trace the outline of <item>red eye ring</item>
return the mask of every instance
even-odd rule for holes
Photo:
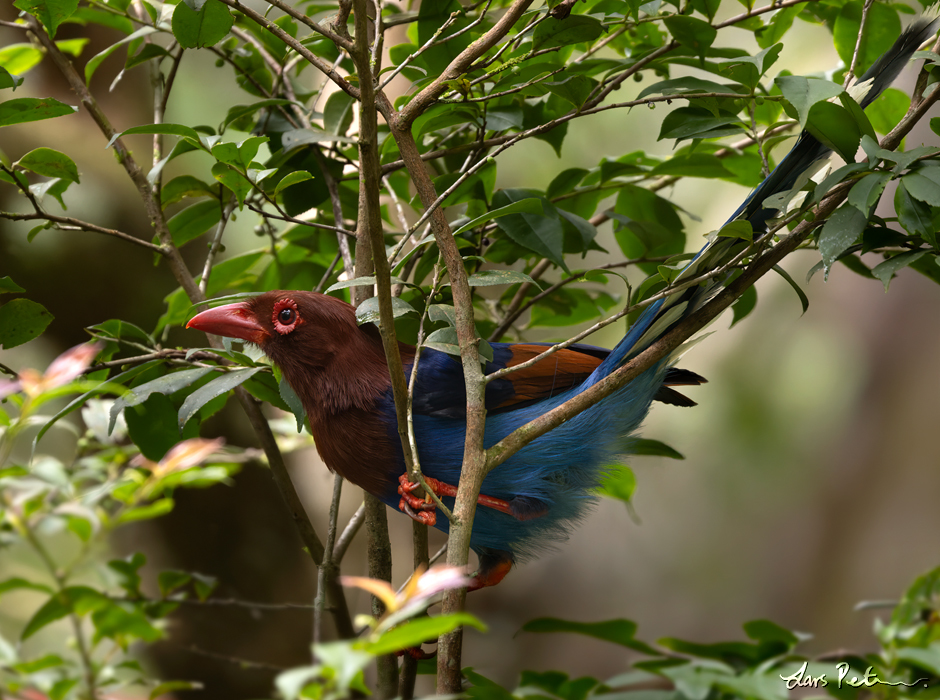
[[[299,319],[299,314],[297,304],[293,299],[287,298],[277,301],[274,306],[272,321],[275,329],[280,335],[285,335],[293,331],[297,324]]]

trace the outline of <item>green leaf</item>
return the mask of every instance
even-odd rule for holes
[[[43,584],[36,583],[20,577],[14,577],[3,580],[0,584],[0,596],[12,591],[19,590],[28,590],[51,594],[54,592],[52,588]]]
[[[835,259],[856,242],[867,224],[867,217],[856,208],[848,205],[841,205],[825,223],[819,237],[819,249],[826,268],[830,268]]]
[[[624,619],[616,619],[589,623],[570,621],[554,618],[539,618],[524,624],[521,631],[537,633],[570,633],[579,634],[610,642],[648,655],[658,655],[652,647],[636,639],[637,626],[635,622]]]
[[[801,127],[805,127],[809,116],[810,109],[816,104],[843,93],[843,88],[829,81],[825,80],[800,76],[780,76],[775,79],[776,84],[792,107],[796,110]]]
[[[911,197],[935,207],[940,207],[940,186],[935,182],[919,172],[914,172],[906,175],[901,178],[901,182],[904,186]]]
[[[704,57],[706,51],[714,42],[717,36],[717,30],[706,21],[693,17],[682,15],[673,15],[664,19],[664,24],[677,42],[699,56]]]
[[[726,93],[735,91],[733,86],[693,77],[684,77],[657,82],[641,91],[636,99],[641,99],[649,95],[693,94],[698,93]]]
[[[188,175],[184,175],[173,178],[161,188],[161,204],[164,209],[168,206],[181,201],[185,198],[206,197],[217,197],[217,188],[213,188],[202,180]]]
[[[118,524],[154,519],[171,512],[174,506],[174,501],[170,498],[162,498],[152,503],[142,506],[131,508],[121,513],[117,520]]]
[[[753,229],[750,221],[738,219],[727,223],[716,233],[718,237],[736,238],[751,241],[753,240]]]
[[[80,616],[109,604],[108,599],[99,592],[91,588],[83,586],[70,586],[50,597],[36,612],[27,623],[21,635],[21,639],[25,640],[49,624],[74,612]]]
[[[680,452],[662,442],[652,439],[638,438],[631,441],[629,454],[666,457],[679,460],[684,460],[685,458]]]
[[[298,434],[302,431],[306,417],[305,409],[300,399],[284,378],[281,376],[278,382],[279,393],[283,401],[288,405],[296,420]]]
[[[896,273],[901,269],[915,262],[925,255],[926,251],[910,251],[895,255],[872,269],[872,274],[883,283],[886,293],[889,287],[890,282]]]
[[[171,23],[173,34],[183,48],[193,48],[213,46],[224,38],[232,28],[234,20],[226,5],[218,0],[184,0],[176,6]]]
[[[116,50],[122,46],[148,35],[158,31],[154,26],[144,26],[126,37],[105,49],[90,59],[86,65],[84,72],[86,83],[90,83],[95,72],[102,62],[112,54]],[[109,142],[108,146],[112,145]]]
[[[490,286],[509,285],[523,283],[529,283],[539,286],[537,282],[528,275],[519,271],[511,270],[486,270],[468,276],[468,285],[472,287],[475,286]]]
[[[178,423],[181,430],[190,419],[206,404],[213,399],[232,390],[263,369],[262,367],[236,369],[228,372],[212,380],[195,391],[186,398],[178,414]]]
[[[867,216],[871,213],[872,209],[879,199],[887,183],[891,178],[891,173],[875,172],[864,176],[855,183],[849,192],[847,199],[848,203]]]
[[[127,57],[124,67],[125,71],[154,59],[161,59],[170,56],[169,52],[160,45],[153,43],[146,43],[142,49],[136,54]]]
[[[256,102],[249,105],[237,105],[229,108],[225,119],[222,123],[219,129],[220,133],[224,132],[231,126],[237,122],[241,122],[259,110],[275,106],[282,106],[297,104],[291,100],[280,98],[273,98]],[[247,129],[238,129],[242,131],[248,131],[251,127]]]
[[[140,385],[131,389],[129,395],[118,399],[112,406],[110,413],[110,421],[108,429],[108,435],[112,432],[118,415],[126,408],[140,405],[149,399],[152,394],[171,394],[192,384],[214,370],[210,367],[201,367],[168,374]]]
[[[221,183],[232,192],[235,196],[239,205],[242,206],[246,197],[250,194],[253,188],[252,184],[240,172],[230,165],[223,163],[215,163],[211,169],[211,173],[216,180]],[[211,205],[218,211],[218,206],[215,202],[210,202]],[[222,218],[220,213],[216,222]],[[196,232],[196,236],[201,235]]]
[[[168,227],[172,235],[174,244],[178,246],[182,246],[203,234],[220,221],[221,217],[221,208],[218,201],[205,201],[194,204],[179,212],[169,220]]]
[[[795,281],[783,268],[776,264],[772,269],[776,272],[788,283],[800,299],[803,314],[807,311],[809,306],[809,300],[805,293]]]
[[[291,186],[305,181],[314,179],[314,176],[309,172],[305,170],[298,170],[290,173],[280,180],[275,189],[275,196],[279,195],[283,190]]]
[[[8,349],[21,345],[39,336],[54,318],[45,307],[38,303],[28,299],[20,298],[6,303],[0,309],[0,347]]]
[[[454,232],[454,236],[458,236],[487,222],[505,216],[512,214],[531,214],[542,215],[544,211],[541,198],[535,197],[528,197],[513,201],[512,203],[490,211],[485,214],[480,216],[461,226]]]
[[[831,102],[821,101],[811,107],[808,114],[805,127],[812,135],[825,145],[831,148],[850,164],[854,160],[862,135],[857,123],[843,106]]]
[[[911,196],[907,189],[903,177],[895,193],[895,206],[898,216],[899,222],[907,232],[913,235],[922,237],[932,245],[936,246],[936,235],[931,210],[929,206]]]
[[[499,228],[518,244],[535,252],[567,270],[563,258],[564,229],[556,208],[546,200],[542,200],[543,214],[526,213],[502,214],[497,221]],[[518,189],[504,189],[495,193],[493,200],[496,205],[503,207],[531,199],[534,193],[528,190]]]
[[[67,105],[52,98],[16,98],[0,103],[0,126],[6,126],[48,119],[76,113],[78,108]]]
[[[552,93],[571,103],[577,108],[581,108],[590,96],[593,90],[596,85],[596,81],[581,75],[576,75],[568,77],[564,80],[556,82],[547,82],[543,83]]]
[[[460,627],[472,627],[485,632],[487,628],[479,619],[468,613],[457,613],[455,614],[420,618],[409,621],[381,635],[379,639],[363,646],[370,653],[377,656],[403,650],[412,647],[418,646],[426,641],[435,639]]]
[[[339,89],[328,98],[323,111],[324,127],[327,132],[344,137],[353,121],[355,100]]]
[[[371,297],[356,308],[356,318],[358,326],[368,323],[380,324],[379,303],[377,297]],[[417,312],[412,306],[402,299],[398,297],[392,297],[392,307],[394,319],[404,315]]]
[[[658,138],[683,140],[691,138],[708,138],[729,135],[743,131],[740,125],[740,119],[736,114],[720,113],[717,117],[711,112],[698,107],[681,107],[669,113],[663,120]]]
[[[596,18],[583,15],[572,15],[563,20],[550,17],[538,24],[533,35],[532,50],[537,50],[570,45],[595,40],[605,31],[602,23]]]
[[[751,313],[756,306],[757,300],[757,294],[756,289],[752,286],[747,289],[732,305],[733,316],[732,321],[729,327],[732,327],[745,318]]]
[[[107,145],[109,149],[116,140],[127,135],[142,134],[154,134],[175,135],[185,138],[194,144],[200,144],[200,140],[199,133],[190,127],[184,125],[172,123],[162,123],[160,124],[148,124],[132,127],[114,136]]]
[[[14,6],[36,17],[46,29],[50,37],[54,38],[58,26],[72,15],[78,9],[78,0],[15,0]]]
[[[44,54],[38,47],[27,43],[16,43],[0,48],[0,64],[7,76],[0,85],[4,87],[17,87],[23,80],[22,75],[30,70],[41,62]]]
[[[16,284],[9,276],[0,277],[0,294],[9,293],[21,293],[25,292],[25,289]]]
[[[719,158],[712,154],[700,153],[688,153],[674,156],[653,168],[650,174],[655,175],[712,178],[728,178],[733,177],[733,173],[727,169]]]
[[[79,183],[79,175],[76,164],[64,153],[45,147],[41,147],[28,152],[14,164],[42,176],[53,178],[61,178],[75,183]]]

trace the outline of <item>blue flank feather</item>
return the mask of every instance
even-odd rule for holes
[[[491,558],[526,558],[567,537],[569,528],[584,516],[594,502],[606,469],[630,452],[631,434],[640,427],[672,361],[666,358],[615,393],[528,445],[491,472],[484,480],[481,493],[519,505],[522,511],[545,513],[524,521],[487,507],[477,507],[471,541],[474,551]],[[465,434],[465,391],[461,365],[456,358],[425,348],[421,355],[414,407],[414,423],[422,473],[454,486],[459,482]],[[699,307],[724,283],[718,279],[653,303],[637,320],[624,337],[582,384],[542,400],[491,412],[486,419],[485,446],[490,447],[511,432],[560,405],[603,378],[651,344],[677,322]],[[757,239],[776,210],[763,207],[766,198],[793,189],[803,174],[830,150],[804,131],[791,151],[730,218],[750,220]],[[862,107],[874,100],[896,77],[917,47],[936,31],[938,20],[918,19],[904,32],[895,44],[861,79],[874,79]],[[679,279],[693,277],[699,270],[711,269],[731,259],[745,245],[739,240],[724,238],[708,243],[680,274]],[[487,405],[496,407],[514,395],[513,380],[519,373],[491,383],[487,390]],[[399,444],[390,389],[380,404],[392,444]],[[494,344],[494,361],[486,367],[487,374],[506,366],[513,354],[510,344]],[[399,497],[392,489],[382,499],[396,509]],[[447,533],[449,523],[445,517],[437,517],[437,527]],[[404,463],[398,450],[398,473],[404,472]],[[454,498],[443,497],[444,503],[452,507]],[[591,349],[596,358],[608,351]]]

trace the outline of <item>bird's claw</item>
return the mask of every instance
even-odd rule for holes
[[[431,509],[423,509],[415,511],[403,497],[399,503],[399,509],[414,520],[429,527],[436,525],[436,514],[433,509],[435,507],[433,503],[427,504],[419,499],[419,502],[424,505],[429,505]],[[411,498],[416,498],[412,496]]]
[[[399,508],[410,517],[420,523],[430,526],[436,525],[436,504],[427,496],[423,498],[416,496],[413,492],[422,486],[418,483],[409,481],[407,472],[399,477],[398,493],[402,496],[399,503]]]

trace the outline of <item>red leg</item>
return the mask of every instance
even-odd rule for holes
[[[403,496],[398,507],[420,522],[425,522],[425,516],[430,515],[436,505],[427,496],[423,499],[413,495],[414,491],[422,486],[418,483],[408,481],[407,473],[399,477],[399,484],[398,493]],[[508,501],[480,494],[477,500],[478,504],[510,515],[514,515]],[[456,497],[457,487],[445,483],[433,478],[425,476],[424,480],[436,495]],[[419,512],[414,514],[408,512],[405,505]],[[436,520],[436,516],[433,522],[427,523],[433,525]]]

